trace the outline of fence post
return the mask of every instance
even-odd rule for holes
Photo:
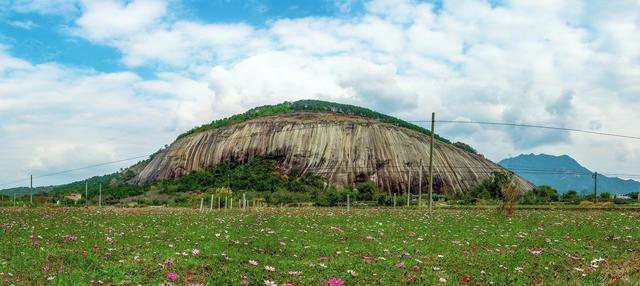
[[[213,200],[214,196],[212,193],[210,203],[210,210],[212,210],[213,206]]]
[[[228,196],[225,196],[225,209],[228,209]]]
[[[202,213],[203,209],[203,205],[204,199],[202,196],[200,204],[200,210]]]

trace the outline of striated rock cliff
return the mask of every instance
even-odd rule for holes
[[[425,134],[368,118],[328,112],[293,112],[279,115],[260,117],[227,126],[190,134],[180,138],[153,158],[131,182],[136,183],[148,183],[158,180],[175,178],[225,161],[238,161],[245,162],[257,155],[274,155],[285,168],[297,167],[342,185],[351,182],[372,181],[387,192],[403,193],[407,188],[411,177],[412,192],[418,190],[419,166],[423,161],[423,192],[428,184],[428,170],[430,138]],[[468,152],[446,143],[436,140],[434,147],[434,190],[441,193],[468,191],[484,179],[490,177],[493,171],[505,169],[479,155]],[[521,189],[527,189],[534,186],[517,176],[517,181]]]

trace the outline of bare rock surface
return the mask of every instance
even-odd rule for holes
[[[159,180],[175,178],[227,161],[245,162],[258,155],[274,155],[285,168],[299,167],[306,172],[311,172],[339,185],[355,182],[372,181],[388,193],[404,193],[408,187],[410,179],[412,192],[417,191],[421,160],[423,164],[423,191],[427,191],[430,137],[419,132],[367,118],[328,112],[297,112],[271,116],[260,117],[228,126],[192,134],[181,138],[159,153],[132,179],[133,183],[148,183]],[[480,155],[468,152],[446,143],[436,140],[434,147],[434,190],[441,193],[467,192],[484,179],[489,178],[493,171],[507,170]],[[532,184],[516,176],[518,187],[523,190],[533,188]]]

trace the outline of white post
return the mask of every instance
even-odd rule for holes
[[[212,193],[210,203],[210,210],[212,210],[213,206],[213,200],[214,196]]]
[[[225,209],[228,209],[228,196],[225,196]]]
[[[411,206],[410,205],[410,201],[411,187],[411,179],[412,171],[411,173],[411,168],[410,166],[408,178],[409,180],[407,192],[407,207]]]
[[[393,200],[393,204],[395,210],[397,202],[396,200],[396,196],[398,196],[394,193]]]
[[[101,182],[99,185],[99,208],[101,208],[102,195],[101,188]]]
[[[242,206],[243,204],[243,209],[245,210],[247,209],[246,202],[247,202],[246,199],[246,193],[243,193],[243,201]]]
[[[230,204],[230,209],[233,209],[233,202],[234,200],[232,196]]]
[[[347,211],[351,210],[350,209],[350,196],[351,195],[347,194]]]
[[[30,205],[34,204],[33,203],[33,177],[34,176],[30,175]]]
[[[200,206],[200,210],[202,213],[203,209],[203,206],[204,198],[201,198]]]
[[[419,177],[419,192],[418,203],[418,207],[422,207],[421,199],[422,195],[422,185],[423,167],[423,162],[421,158],[420,162]]]

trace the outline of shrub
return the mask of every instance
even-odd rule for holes
[[[503,199],[503,203],[498,209],[499,212],[504,212],[508,216],[512,216],[515,212],[515,206],[520,199],[522,195],[520,191],[514,182],[510,180],[511,181],[505,182],[501,185],[501,194]]]
[[[357,184],[356,188],[357,190],[357,198],[358,200],[367,201],[371,201],[374,199],[374,195],[377,191],[377,187],[374,183],[370,182],[364,182],[366,183],[361,183]]]

